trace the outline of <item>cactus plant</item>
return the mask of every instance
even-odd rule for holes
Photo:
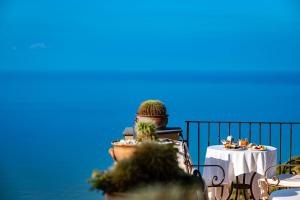
[[[135,122],[136,121],[137,122],[141,120],[148,119],[149,119],[153,120],[156,128],[159,129],[164,129],[166,126],[168,122],[168,119],[167,110],[165,106],[161,101],[157,100],[147,100],[143,102],[142,102],[138,110],[138,111]]]
[[[138,115],[145,116],[165,116],[167,115],[167,111],[165,105],[161,101],[157,100],[147,100],[143,102],[142,102],[138,110]]]
[[[155,123],[151,120],[145,120],[145,119],[136,123],[135,128],[135,132],[137,133],[136,138],[137,141],[153,141],[157,139],[156,129],[155,127]]]

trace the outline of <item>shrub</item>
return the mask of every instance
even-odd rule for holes
[[[177,149],[171,144],[144,143],[138,146],[134,155],[129,159],[120,161],[110,170],[104,173],[100,173],[89,180],[93,188],[100,190],[106,193],[125,192],[131,191],[140,188],[151,185],[162,184],[174,184],[182,188],[197,185],[198,188],[204,191],[204,185],[201,179],[187,174],[179,167],[177,159]]]

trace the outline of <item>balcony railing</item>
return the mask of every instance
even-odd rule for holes
[[[231,135],[235,138],[246,138],[253,143],[274,146],[278,149],[277,161],[280,165],[284,160],[291,159],[293,155],[299,153],[300,148],[295,148],[295,146],[300,144],[292,141],[300,141],[300,122],[261,122],[253,121],[249,122],[241,121],[186,121],[186,136],[185,136],[187,144],[192,154],[192,157],[197,159],[195,163],[196,166],[201,167],[201,160],[203,160],[205,155],[206,147],[212,145],[221,143],[221,139]],[[193,155],[196,151],[197,156]]]

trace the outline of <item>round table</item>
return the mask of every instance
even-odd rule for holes
[[[225,194],[223,195],[223,199],[229,196],[228,190],[230,186],[235,180],[241,180],[236,178],[238,177],[244,179],[243,182],[250,183],[250,186],[253,190],[253,195],[255,199],[259,199],[259,188],[257,182],[258,179],[263,176],[267,168],[276,164],[276,158],[277,150],[275,147],[267,146],[267,151],[260,151],[249,149],[241,150],[229,149],[225,149],[223,145],[214,145],[207,148],[205,161],[205,165],[219,165],[224,169],[225,173],[225,178],[223,183],[225,187]],[[212,167],[204,167],[203,177],[209,187],[212,181],[212,177],[216,176],[222,179],[222,171]],[[210,188],[211,196],[219,196],[218,192]],[[275,170],[269,174],[271,176],[275,174]],[[245,177],[246,173],[248,175]],[[257,174],[257,176],[254,175]]]

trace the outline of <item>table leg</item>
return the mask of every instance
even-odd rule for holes
[[[236,180],[237,184],[236,191],[236,200],[237,200],[237,197],[239,197],[239,187],[238,186],[240,185],[239,180],[237,175]],[[245,173],[243,176],[243,184],[245,184]]]
[[[246,190],[244,189],[243,191],[244,199],[247,199]]]
[[[243,191],[244,199],[247,200],[246,189],[243,189]],[[245,186],[246,182],[246,174],[243,174],[243,183]]]
[[[232,182],[229,194],[227,198],[227,200],[230,200],[230,198],[233,192],[233,188],[237,189],[236,190],[235,200],[237,200],[239,196],[239,190],[243,190],[243,192],[245,200],[247,200],[246,190],[248,190],[249,189],[251,194],[250,199],[254,199],[255,200],[255,195],[254,197],[252,186],[254,178],[256,174],[256,172],[254,172],[250,180],[250,184],[247,184],[246,181],[246,174],[243,174],[243,181],[241,184],[239,181],[238,176],[236,176],[236,183]]]
[[[230,191],[228,196],[226,200],[230,200],[231,195],[232,195],[234,184],[232,181],[230,188]]]
[[[239,190],[240,189],[236,188],[236,193],[235,200],[237,200],[239,196]]]
[[[254,178],[256,174],[256,172],[254,172],[251,178],[250,185],[250,187],[251,197],[249,198],[253,198],[255,200],[255,197],[254,196],[252,187]]]
[[[224,187],[225,186],[221,186],[221,200],[223,199]]]

